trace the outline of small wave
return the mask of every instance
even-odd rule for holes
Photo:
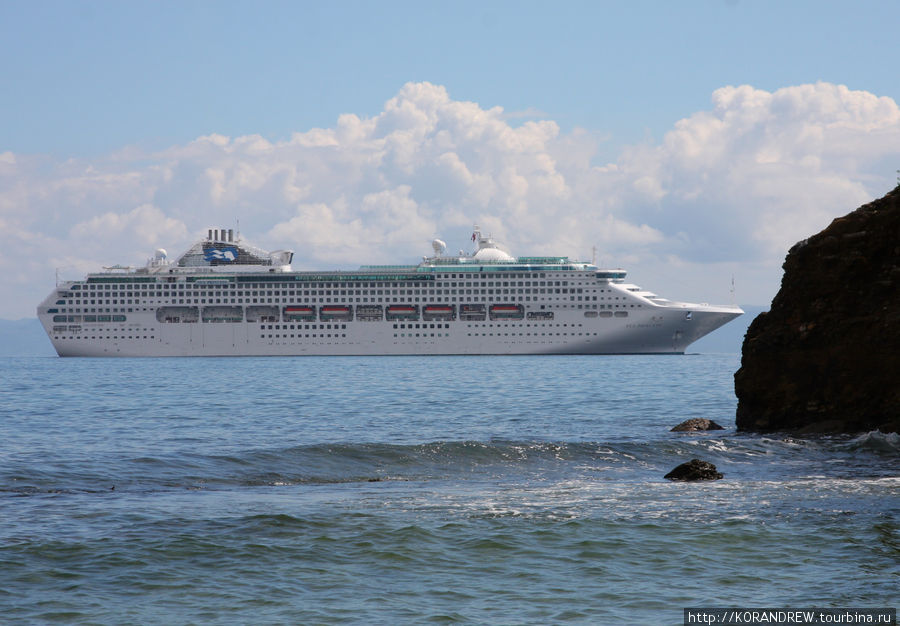
[[[117,492],[154,489],[215,489],[232,487],[286,487],[302,485],[405,481],[460,480],[561,480],[576,478],[641,480],[663,474],[676,465],[695,457],[717,464],[720,471],[733,478],[757,479],[777,476],[818,475],[838,477],[872,477],[897,475],[900,435],[874,432],[854,437],[786,438],[742,433],[712,435],[688,438],[665,435],[654,441],[550,441],[488,440],[436,441],[420,444],[350,443],[317,444],[266,449],[230,450],[222,454],[165,454],[127,458],[106,456],[72,462],[58,462],[40,471],[20,465],[0,477],[10,495],[31,495],[72,491],[104,493],[116,486]]]
[[[877,430],[861,434],[846,444],[848,450],[861,450],[870,451],[878,453],[885,453],[896,454],[900,453],[900,433],[883,433]]]

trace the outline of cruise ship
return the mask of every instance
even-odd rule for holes
[[[695,341],[744,312],[736,306],[670,301],[625,280],[626,272],[561,257],[515,257],[477,227],[472,236],[473,252],[447,255],[444,242],[433,240],[433,253],[417,265],[363,266],[354,271],[293,271],[291,250],[268,252],[247,244],[231,229],[208,229],[208,235],[172,262],[162,248],[141,268],[112,266],[79,281],[60,282],[37,308],[37,314],[59,356],[108,357],[371,355],[618,354],[680,354]]]

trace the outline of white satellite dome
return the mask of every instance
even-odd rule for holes
[[[515,258],[499,247],[490,235],[485,238],[477,224],[474,228],[473,241],[477,241],[478,248],[473,257],[476,261],[493,262],[508,262],[515,261]]]
[[[439,239],[434,239],[432,242],[433,249],[436,256],[441,256],[446,249],[446,243]]]
[[[155,256],[154,258],[158,261],[164,260],[167,258],[167,254],[166,250],[162,248],[159,248],[155,250]]]
[[[516,259],[504,251],[496,247],[483,247],[474,254],[474,259],[480,261],[513,261]]]

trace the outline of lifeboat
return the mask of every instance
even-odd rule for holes
[[[347,305],[328,305],[320,307],[320,321],[347,321],[352,320],[352,307]]]
[[[284,321],[314,321],[316,318],[316,309],[312,306],[290,305],[284,307],[283,312]]]
[[[450,305],[432,304],[430,305],[426,305],[423,309],[423,319],[426,321],[449,321],[455,319],[455,306]]]
[[[522,305],[514,304],[498,304],[490,306],[490,315],[491,319],[508,319],[519,320],[524,318],[524,308]]]
[[[414,305],[389,305],[384,313],[387,320],[419,320],[419,307]]]

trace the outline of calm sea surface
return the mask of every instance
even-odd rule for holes
[[[897,607],[900,584],[900,442],[895,434],[812,439],[736,434],[732,375],[739,365],[738,355],[683,356],[181,359],[0,358],[0,620],[27,623],[320,623],[681,624],[683,606]],[[661,477],[676,465],[695,457],[714,462],[726,479],[708,483],[671,483]],[[669,428],[689,417],[714,418],[727,430],[700,434],[670,433]]]

